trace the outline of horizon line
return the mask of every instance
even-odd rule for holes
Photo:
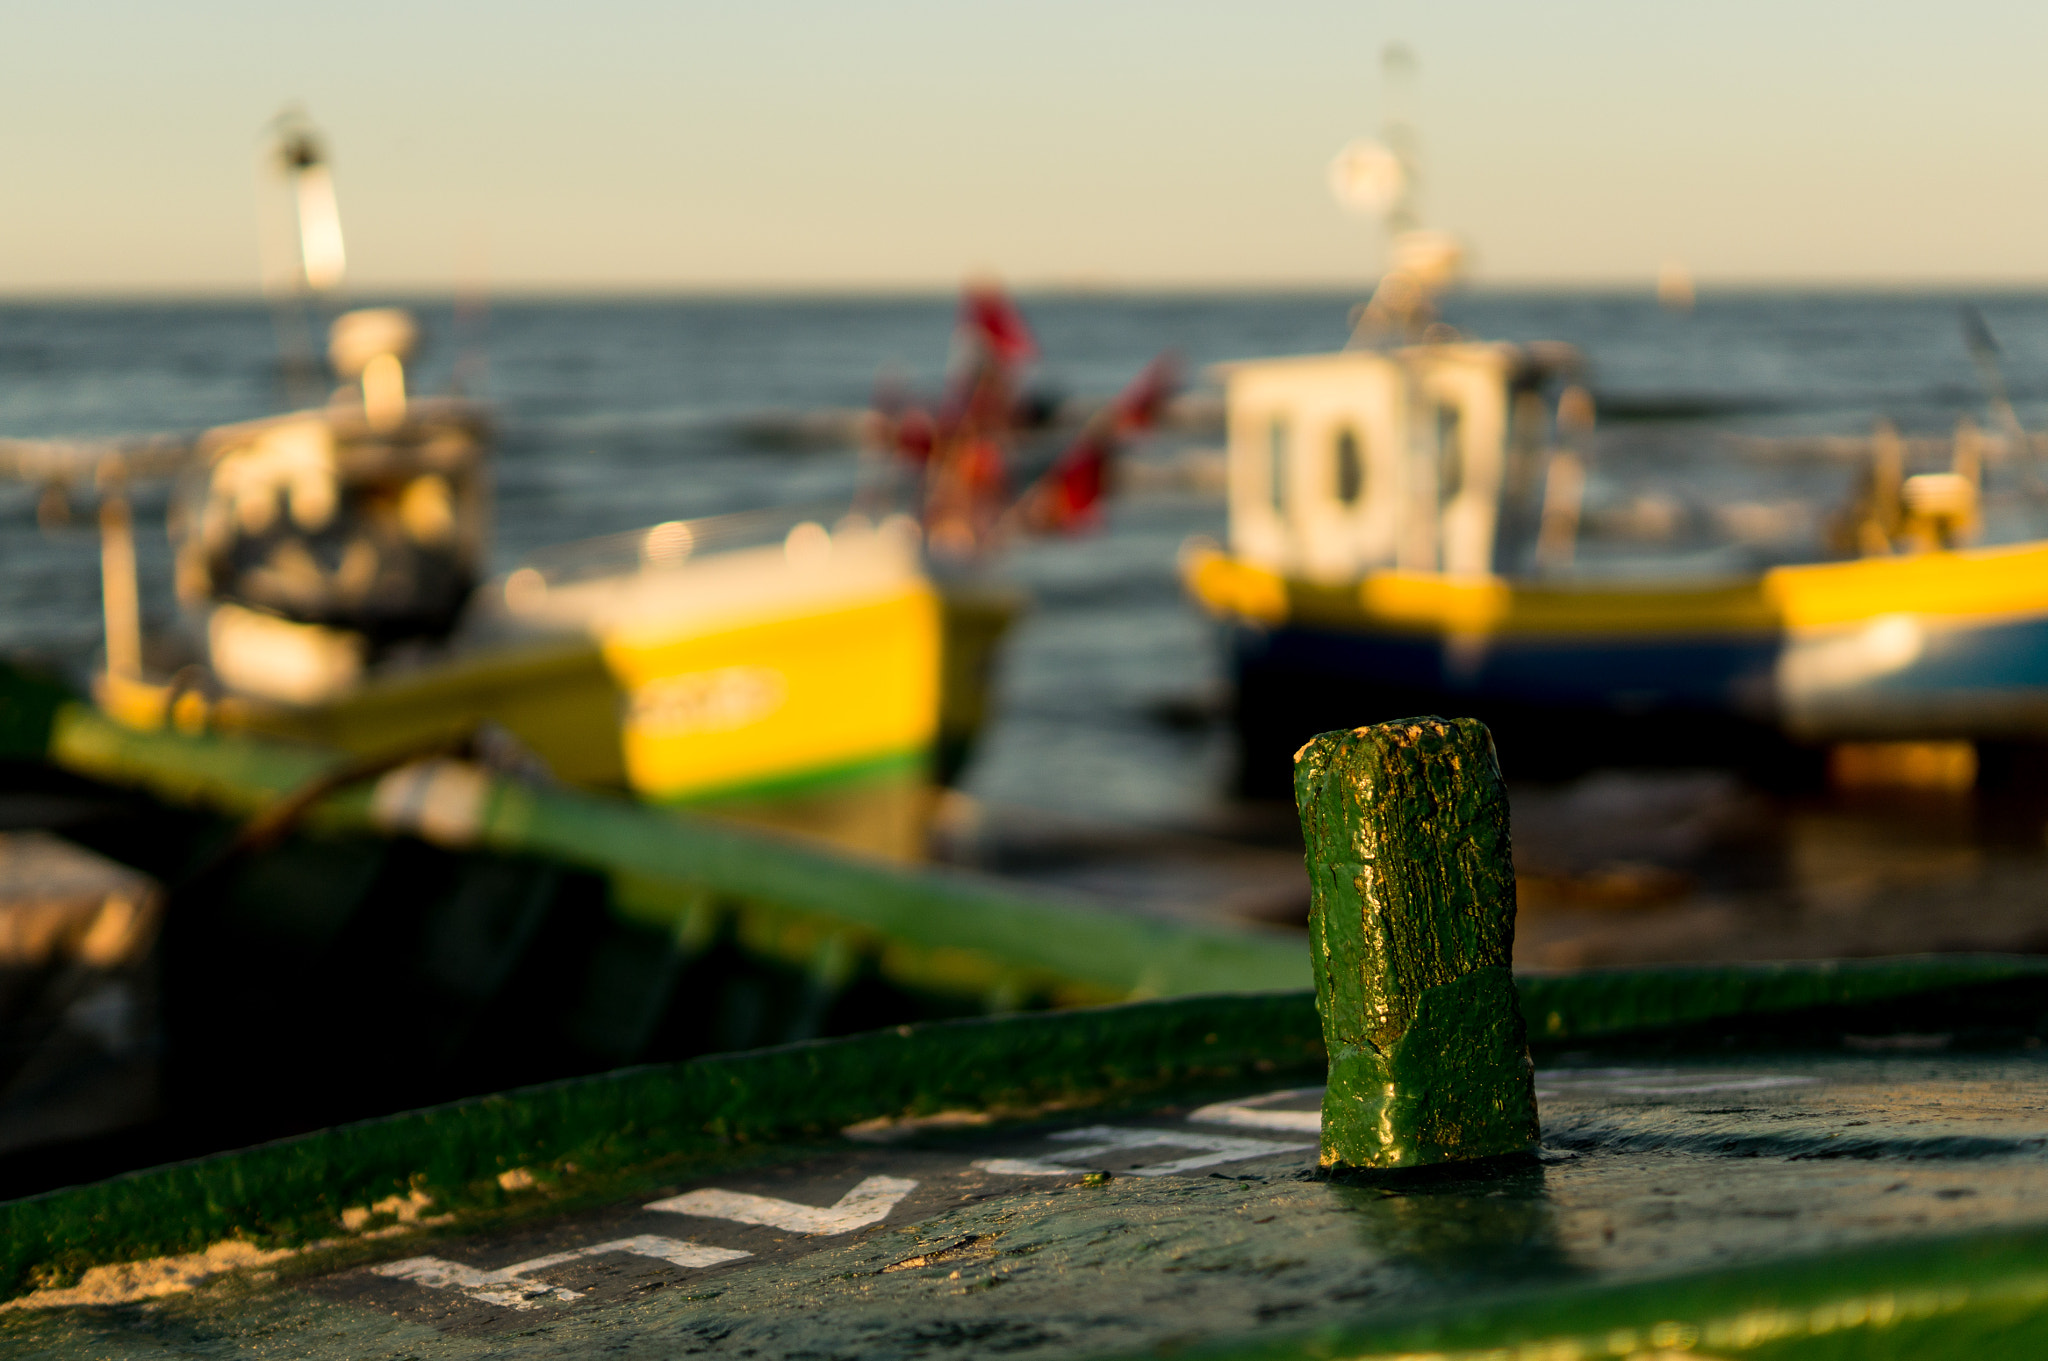
[[[347,290],[352,302],[372,299],[552,301],[809,300],[841,299],[902,300],[951,298],[960,292],[962,282],[774,282],[522,283],[483,288],[397,281],[357,285]],[[1692,278],[1697,295],[1895,294],[1938,294],[1964,292],[2048,292],[2048,274],[2040,277],[1828,277],[1741,276]],[[1008,291],[1019,297],[1092,297],[1369,296],[1377,281],[1341,280],[1255,281],[1101,281],[1047,278],[1004,282]],[[57,285],[48,287],[0,287],[0,306],[57,303],[271,303],[277,299],[254,286],[129,285],[106,287]],[[1655,279],[1577,278],[1492,278],[1470,281],[1447,295],[1566,294],[1656,298]]]

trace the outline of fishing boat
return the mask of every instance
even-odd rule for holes
[[[513,744],[481,742],[365,757],[242,731],[135,727],[51,679],[0,668],[0,1196],[481,1091],[644,1062],[950,1016],[1295,982],[1304,976],[1293,933],[1219,923],[1179,922],[945,867],[895,863],[780,831],[560,783]]]
[[[664,524],[596,543],[562,546],[497,578],[489,577],[491,417],[485,406],[459,394],[424,397],[407,389],[420,329],[400,308],[338,309],[345,262],[334,186],[322,142],[301,116],[286,116],[271,157],[296,226],[286,268],[270,267],[287,379],[302,398],[325,382],[333,392],[291,412],[209,430],[184,445],[13,446],[17,473],[47,482],[95,482],[100,497],[106,649],[92,692],[109,714],[134,727],[259,732],[363,754],[445,745],[485,727],[514,741],[555,778],[777,823],[896,859],[919,856],[943,713],[979,715],[978,698],[941,700],[941,676],[979,683],[986,670],[943,666],[942,612],[913,520],[804,507]],[[143,637],[128,490],[140,477],[175,475],[171,520],[180,621],[161,636]],[[326,317],[325,363],[314,363],[314,341]]]
[[[794,830],[896,860],[921,858],[936,792],[960,773],[984,722],[996,648],[1023,602],[990,565],[1016,534],[1070,531],[1093,522],[1119,442],[1148,425],[1171,387],[1170,368],[1157,363],[1017,493],[1007,471],[1030,406],[1018,379],[1037,349],[1019,311],[997,287],[976,283],[964,296],[946,391],[923,406],[895,393],[872,418],[882,457],[855,505],[780,507],[662,524],[542,551],[489,578],[491,418],[484,405],[458,394],[423,397],[407,389],[420,329],[402,309],[341,311],[327,327],[324,399],[293,412],[213,429],[184,444],[8,445],[15,474],[47,483],[92,481],[100,494],[106,652],[92,691],[109,713],[133,727],[259,732],[365,755],[450,744],[484,727],[514,741],[555,778]],[[310,127],[295,117],[281,127],[274,163],[290,186],[298,240],[278,303],[286,372],[305,387],[316,319],[333,311],[344,270],[340,227],[326,155]],[[179,478],[171,519],[181,624],[161,637],[143,638],[129,484],[169,473]]]
[[[1281,793],[1290,752],[1319,730],[1431,711],[1481,716],[1494,729],[1511,772],[1558,775],[1600,764],[1742,765],[1771,778],[1807,782],[1828,769],[1893,767],[1967,785],[1984,745],[2010,751],[2048,737],[2048,552],[2034,444],[1994,390],[2005,431],[1997,436],[1964,422],[1953,441],[1904,441],[1886,425],[1854,446],[1855,471],[1824,531],[1761,553],[1729,541],[1663,545],[1601,532],[1589,510],[1602,471],[1585,360],[1567,344],[1497,344],[1463,337],[1439,320],[1435,301],[1458,274],[1457,243],[1419,227],[1394,236],[1391,266],[1343,350],[1221,365],[1228,415],[1228,543],[1191,542],[1182,559],[1185,587],[1224,627],[1236,683],[1235,719],[1248,791]],[[1399,159],[1350,151],[1337,169],[1371,187],[1404,174]]]
[[[1245,942],[1235,936],[1185,978],[1146,951],[1150,925],[1092,921],[1100,904],[1059,904],[1040,917],[1031,895],[903,876],[880,862],[920,860],[937,788],[961,768],[983,719],[994,652],[1020,601],[990,567],[1013,535],[1085,527],[1119,445],[1164,400],[1165,368],[1083,423],[1079,437],[1014,495],[1005,469],[1022,422],[1015,379],[1033,347],[1020,314],[995,290],[969,290],[948,389],[927,409],[892,398],[878,474],[856,505],[806,505],[676,521],[540,551],[489,574],[491,413],[473,398],[409,391],[419,327],[397,308],[344,310],[327,322],[324,364],[310,356],[343,266],[332,185],[317,138],[294,121],[276,153],[298,215],[298,244],[278,310],[286,373],[305,405],[186,437],[0,441],[0,469],[67,500],[88,486],[98,501],[105,649],[83,705],[67,686],[0,665],[0,781],[10,801],[0,833],[0,1186],[40,1186],[76,1167],[119,1168],[141,1146],[165,1157],[515,1081],[939,1014],[1096,1000],[1242,975]],[[169,480],[177,621],[145,632],[132,497],[145,480]],[[483,830],[501,793],[578,812],[514,814],[514,843]],[[846,862],[762,831],[763,826],[862,854]],[[380,1000],[367,1030],[354,1004],[365,987]]]
[[[1879,433],[1856,499],[1844,515],[1848,555],[1733,569],[1726,558],[1625,550],[1587,553],[1577,543],[1591,402],[1571,382],[1578,360],[1562,347],[1443,342],[1234,364],[1224,370],[1230,410],[1229,545],[1194,544],[1183,560],[1188,589],[1227,626],[1237,685],[1237,719],[1252,783],[1310,734],[1334,723],[1437,711],[1481,714],[1499,732],[1505,760],[1525,771],[1577,761],[1800,764],[1840,744],[2025,742],[2048,736],[2048,542],[2030,535],[1999,543],[1981,535],[1984,465],[1969,439],[1956,440],[1946,466],[1907,474],[1895,438]],[[2018,457],[1992,475],[2025,471]]]

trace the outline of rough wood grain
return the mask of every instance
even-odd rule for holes
[[[1318,1004],[1330,1063],[1322,1126],[1321,1162],[1326,1168],[1402,1168],[1530,1151],[1537,1139],[1537,1116],[1525,1027],[1510,969],[1516,901],[1507,802],[1489,733],[1478,721],[1428,717],[1322,734],[1295,755],[1296,792],[1312,889],[1311,937]]]

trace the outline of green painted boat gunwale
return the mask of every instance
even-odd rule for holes
[[[909,867],[823,850],[787,837],[612,797],[491,778],[473,844],[676,886],[673,923],[659,922],[656,895],[640,894],[637,913],[645,924],[683,926],[694,888],[834,921],[844,926],[929,948],[970,952],[1004,972],[1022,972],[1054,992],[1071,983],[1103,999],[1306,986],[1307,964],[1293,937],[1285,932],[1206,926],[1104,911],[1085,900],[1017,887],[947,867]],[[81,703],[61,706],[50,728],[49,757],[62,768],[115,784],[141,788],[164,800],[250,817],[343,762],[334,753],[245,737],[133,731]],[[308,830],[332,833],[376,832],[369,789],[356,785],[321,800],[304,818]]]
[[[690,809],[727,802],[828,793],[891,778],[925,778],[931,763],[929,752],[921,748],[895,751],[860,757],[826,767],[791,774],[752,779],[676,795],[655,796],[646,800],[656,806]]]
[[[1412,1319],[1248,1343],[1239,1340],[1176,1352],[1187,1361],[1553,1361],[1587,1361],[1607,1357],[1652,1361],[1741,1356],[1762,1361],[1785,1357],[1902,1361],[1964,1361],[2048,1355],[2048,1229],[1995,1231],[1821,1254],[1624,1285],[1542,1287],[1516,1299],[1472,1307],[1429,1310]]]
[[[451,1211],[487,1212],[502,1203],[495,1177],[509,1168],[577,1168],[575,1177],[597,1183],[622,1169],[668,1160],[715,1157],[746,1145],[815,1137],[861,1122],[961,1109],[1024,1112],[1054,1103],[1075,1107],[1132,1099],[1166,1085],[1250,1075],[1321,1074],[1326,1057],[1312,993],[1304,990],[1164,999],[1087,1009],[927,1023],[840,1039],[623,1069],[336,1127],[308,1135],[0,1204],[0,1294],[93,1265],[192,1250],[234,1235],[265,1243],[303,1244],[333,1237],[340,1209],[421,1188]],[[2048,960],[1966,956],[1774,966],[1618,970],[1537,980],[1539,1005],[1569,1009],[1574,985],[1589,984],[1584,1028],[1608,1038],[1656,1038],[1659,1016],[1691,1017],[1683,984],[1696,984],[1696,1002],[1739,997],[1764,1018],[1827,1012],[1831,996],[1849,1005],[1937,998],[1944,1023],[1969,1023],[1991,980],[2031,980],[2048,974]],[[2042,999],[2036,1023],[2048,1022],[2048,999]],[[1925,1019],[1892,1004],[1902,1020]]]
[[[1940,998],[1953,1003],[1949,1019],[1972,1025],[2001,1023],[1989,1008],[2003,1000],[1999,988],[2016,989],[2030,1000],[2038,983],[2043,1012],[2048,1012],[2048,956],[1973,953],[1797,961],[1604,967],[1565,972],[1517,972],[1516,984],[1532,1044],[1546,1049],[1584,1040],[1651,1039],[1735,1018],[1792,1017],[1801,1012],[1832,1013],[1913,999]],[[1896,1029],[1895,1018],[1871,1017],[1880,1030]]]
[[[619,1070],[380,1118],[0,1204],[0,1298],[33,1280],[69,1275],[90,1266],[190,1251],[236,1236],[267,1245],[301,1245],[335,1238],[341,1209],[420,1189],[433,1196],[436,1211],[491,1210],[503,1203],[496,1177],[510,1168],[575,1168],[565,1179],[599,1183],[622,1169],[716,1155],[739,1146],[825,1136],[864,1121],[962,1109],[1015,1111],[1100,1104],[1178,1083],[1253,1073],[1319,1073],[1324,1057],[1313,1008],[1300,993],[1172,999],[1114,1007],[928,1023],[852,1037]]]
[[[899,1028],[848,1039],[626,1070],[417,1111],[0,1205],[0,1282],[12,1289],[96,1265],[200,1248],[231,1236],[294,1246],[334,1237],[340,1209],[419,1189],[459,1218],[502,1212],[497,1173],[516,1167],[560,1170],[554,1209],[601,1182],[653,1164],[700,1169],[772,1142],[815,1138],[865,1120],[963,1107],[998,1111],[1114,1103],[1165,1085],[1254,1073],[1309,1073],[1323,1062],[1319,1028],[1307,991],[1197,997],[1095,1010]],[[634,905],[656,924],[690,884],[768,904],[811,929],[869,931],[1016,964],[1019,954],[1049,977],[1077,977],[1072,960],[1113,940],[1124,956],[1085,974],[1127,990],[1151,940],[1229,951],[1222,935],[1124,917],[1080,941],[1043,939],[1074,906],[965,877],[873,865],[607,798],[495,782],[486,801],[479,842],[680,886],[673,900],[654,892]],[[1858,1027],[2010,1027],[2016,1013],[2048,1018],[2048,958],[1982,955],[1593,970],[1516,978],[1533,1043],[1553,1051],[1588,1040],[1656,1043],[1728,1020],[1797,1029],[1815,1018],[1854,1018]],[[1793,1269],[1594,1291],[1493,1309],[1469,1327],[1458,1319],[1298,1340],[1259,1354],[1483,1353],[1511,1343],[1581,1348],[1593,1323],[1650,1327],[1676,1319],[1697,1330],[1758,1316],[1752,1303],[1773,1288],[1806,1322],[1776,1334],[1766,1317],[1745,1355],[1812,1340],[1810,1318],[1851,1307],[1827,1282],[1832,1256],[1806,1279]],[[56,713],[51,746],[62,765],[169,798],[248,816],[334,765],[334,754],[271,742],[132,733],[76,706]],[[1982,1320],[2038,1317],[2040,1294],[2027,1295],[2048,1241],[2009,1234],[1959,1242],[1988,1266],[1888,1333],[1907,1355],[1929,1355],[1920,1326],[1973,1329]],[[1916,1244],[1854,1259],[1877,1264],[1842,1288],[1897,1295],[1942,1262],[1938,1247]],[[367,789],[338,792],[311,813],[312,829],[352,834],[373,830]],[[1168,955],[1149,981],[1161,991],[1194,990],[1238,959],[1209,960]],[[1302,945],[1275,935],[1262,942],[1306,974]],[[1657,1306],[1696,1286],[1697,1305]],[[1022,924],[1003,918],[1018,903],[1027,910]]]

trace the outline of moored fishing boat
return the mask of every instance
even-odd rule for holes
[[[898,860],[920,858],[936,789],[958,774],[986,717],[993,655],[1021,599],[987,570],[990,556],[1012,534],[1076,527],[1093,515],[1118,440],[1150,421],[1169,380],[1158,365],[1018,496],[1005,469],[1026,406],[1016,380],[1035,349],[1017,309],[994,287],[974,286],[963,301],[953,371],[929,412],[895,401],[871,423],[889,428],[887,462],[851,508],[819,504],[678,521],[546,550],[489,580],[491,418],[476,400],[407,391],[419,328],[398,308],[356,309],[332,319],[325,370],[312,364],[313,321],[333,309],[343,272],[340,224],[324,154],[309,127],[287,119],[275,160],[291,189],[299,236],[278,309],[288,372],[300,389],[331,372],[332,396],[294,412],[210,430],[191,441],[10,444],[15,473],[49,484],[93,482],[100,492],[106,652],[92,689],[107,711],[131,726],[269,733],[365,755],[457,742],[482,723],[509,734],[557,778],[809,833]],[[180,479],[171,514],[180,620],[144,638],[129,485],[169,473]]]
[[[481,1090],[641,1062],[945,1016],[1294,982],[1303,975],[1288,933],[1171,921],[959,871],[899,864],[547,779],[521,751],[488,741],[371,759],[245,733],[136,729],[50,682],[0,666],[0,770],[8,829],[0,845],[0,1196]],[[66,838],[68,861],[43,852],[52,834]]]
[[[55,1155],[50,1084],[14,1082],[79,1037],[59,1013],[81,986],[68,976],[0,1016],[0,1185],[44,1184],[68,1166],[120,1167],[131,1145],[173,1153],[506,1082],[926,1015],[1096,1000],[1233,976],[1148,959],[1142,923],[1114,976],[1091,982],[1114,954],[1085,902],[1036,918],[1029,893],[990,896],[838,862],[778,838],[727,836],[651,802],[794,831],[893,860],[920,859],[935,780],[956,771],[984,716],[991,654],[1016,606],[980,556],[1013,526],[1058,528],[1088,515],[1116,440],[1150,411],[1122,401],[1018,499],[1000,476],[1013,418],[1007,402],[936,420],[907,515],[878,500],[690,519],[545,550],[489,577],[491,419],[481,402],[408,391],[418,328],[400,310],[345,311],[330,324],[325,373],[287,343],[288,374],[337,385],[310,406],[178,439],[0,442],[9,472],[45,486],[98,491],[105,651],[88,684],[97,710],[0,668],[0,722],[18,742],[3,755],[14,827],[60,832],[127,869],[174,906],[160,952],[140,925],[118,952],[94,934],[102,900],[71,904],[64,951],[26,950],[32,969],[54,958],[92,985],[146,975],[132,1026],[97,1022],[142,1076],[82,1130],[113,1143]],[[305,311],[340,279],[339,225],[318,147],[300,130],[281,157],[299,184],[303,260],[287,311]],[[171,479],[176,623],[145,632],[132,490],[145,479]],[[490,848],[476,821],[501,778],[580,813],[540,818],[560,839]],[[975,519],[981,537],[933,571],[920,518],[939,504]],[[682,852],[691,869],[608,860],[592,811],[659,856]],[[971,324],[954,390],[998,391]],[[974,496],[924,495],[970,448],[983,478]],[[42,906],[19,893],[0,903],[0,935]],[[1079,969],[1011,967],[1044,946]],[[335,825],[320,810],[338,790],[354,810]],[[927,948],[916,941],[926,908],[945,923]],[[366,1027],[353,1010],[368,995],[380,1016]]]
[[[488,580],[491,424],[486,407],[459,395],[422,397],[407,390],[419,328],[398,308],[356,309],[332,318],[324,365],[313,364],[311,337],[336,306],[344,270],[339,217],[324,152],[309,126],[288,114],[274,155],[298,226],[287,281],[275,289],[286,374],[300,394],[331,371],[334,394],[294,412],[206,431],[181,451],[146,445],[15,446],[17,471],[49,483],[94,481],[100,491],[106,652],[93,692],[109,713],[131,726],[269,733],[363,754],[454,742],[484,723],[509,734],[557,778],[774,822],[898,859],[919,856],[943,711],[979,713],[977,697],[941,702],[941,674],[978,684],[986,673],[942,666],[942,617],[911,520],[872,522],[817,508],[662,524],[615,542],[565,546],[497,580]],[[144,639],[127,488],[140,476],[177,474],[170,527],[176,551],[177,627]]]
[[[1859,445],[1860,475],[1826,528],[1761,550],[1726,536],[1665,545],[1600,534],[1590,510],[1602,470],[1583,358],[1565,344],[1483,344],[1439,322],[1434,300],[1457,274],[1457,245],[1443,234],[1409,229],[1393,238],[1392,263],[1345,350],[1223,365],[1229,428],[1228,544],[1191,543],[1182,563],[1188,591],[1227,627],[1246,787],[1279,793],[1289,752],[1322,728],[1421,712],[1471,713],[1487,719],[1517,775],[1563,773],[1603,763],[1738,764],[1779,779],[1810,780],[1830,761],[1924,768],[1950,784],[1967,782],[1982,745],[2011,750],[2048,739],[2048,540],[2035,447],[1994,385],[2003,433],[1991,436],[1965,421],[1952,441],[1916,441],[1918,458],[1887,425]],[[1349,151],[1337,169],[1368,185],[1405,182],[1400,158]],[[1666,492],[1651,508],[1666,520],[1713,521]],[[1392,190],[1396,225],[1413,221],[1401,193]]]
[[[1865,556],[1780,563],[1748,571],[1646,552],[1593,564],[1571,561],[1584,463],[1559,436],[1573,437],[1564,355],[1536,347],[1436,344],[1231,365],[1230,545],[1191,547],[1183,566],[1190,591],[1228,625],[1250,778],[1341,713],[1374,718],[1440,710],[1481,713],[1499,731],[1506,758],[1524,771],[1566,760],[1793,760],[1834,743],[2033,740],[2048,736],[2048,540],[1970,544],[1982,473],[1968,465],[1906,476],[1891,465],[1886,519],[1863,515]]]

